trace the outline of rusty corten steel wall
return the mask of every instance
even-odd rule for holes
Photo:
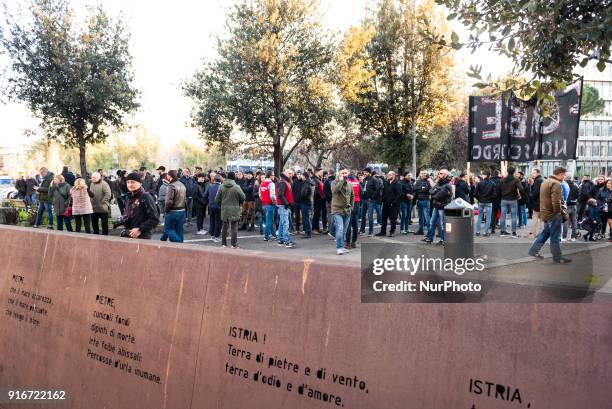
[[[283,259],[254,253],[69,234],[0,227],[0,344],[0,389],[58,389],[67,391],[67,400],[51,404],[0,404],[2,408],[56,407],[81,409],[232,408],[288,409],[335,407],[353,408],[486,409],[502,408],[607,409],[612,407],[612,311],[610,304],[496,304],[361,304],[359,268],[290,259],[290,250]]]

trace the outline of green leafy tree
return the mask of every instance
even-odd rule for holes
[[[89,15],[82,26],[75,23],[73,13],[67,1],[57,0],[29,0],[29,16],[14,16],[7,12],[0,33],[0,46],[11,59],[6,92],[9,98],[25,103],[35,116],[39,118],[47,137],[59,141],[67,147],[78,148],[81,175],[87,173],[86,154],[87,145],[103,142],[108,136],[111,129],[122,128],[126,115],[137,109],[138,92],[133,86],[132,58],[128,48],[129,36],[122,21],[111,19],[101,7],[89,10]]]
[[[184,93],[194,101],[195,105],[192,115],[192,123],[206,140],[213,143],[225,152],[231,152],[240,147],[247,150],[272,153],[277,173],[283,167],[288,159],[304,141],[317,137],[320,132],[333,118],[333,85],[331,79],[333,68],[333,47],[330,39],[321,26],[317,10],[318,0],[242,0],[231,9],[226,22],[227,36],[218,40],[218,58],[206,65],[183,85]]]
[[[468,47],[474,50],[484,46],[513,60],[516,72],[527,74],[531,79],[522,85],[528,94],[537,93],[538,99],[542,100],[553,90],[561,89],[574,79],[573,70],[579,65],[585,67],[590,59],[598,60],[597,66],[600,71],[604,70],[606,63],[610,63],[610,44],[612,36],[612,13],[610,1],[578,0],[537,1],[533,0],[517,0],[513,1],[499,0],[435,0],[450,9],[449,20],[459,19],[471,32],[468,42],[460,43],[458,35],[453,34],[450,43],[438,37],[439,44],[447,44],[456,49]],[[473,66],[469,75],[480,80],[482,66]],[[485,87],[487,83],[478,83],[479,86]]]
[[[588,115],[599,115],[603,113],[605,106],[605,102],[599,95],[599,91],[595,87],[585,84],[583,87],[583,93],[581,103],[581,115],[585,116]]]
[[[381,159],[390,165],[395,165],[402,171],[406,169],[412,153],[413,168],[416,168],[416,152],[421,150],[427,142],[419,137],[435,126],[444,127],[450,119],[450,114],[456,107],[460,85],[453,77],[454,58],[449,49],[443,49],[422,33],[428,30],[446,32],[445,20],[432,1],[425,1],[413,10],[408,0],[380,0],[372,16],[368,16],[361,26],[351,28],[347,33],[338,51],[337,60],[339,86],[343,100],[356,117],[364,133],[376,135],[375,142],[382,154]]]

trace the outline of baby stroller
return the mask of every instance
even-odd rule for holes
[[[586,238],[590,233],[593,229],[594,233],[592,237],[594,241],[605,239],[605,234],[602,233],[603,227],[601,220],[599,216],[599,212],[597,212],[597,216],[593,219],[591,219],[587,216],[582,219],[579,223],[579,229],[587,231],[582,236]],[[588,204],[592,206],[596,206],[596,202],[594,199],[590,199],[589,202],[594,201]]]

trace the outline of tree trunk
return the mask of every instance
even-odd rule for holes
[[[79,145],[79,158],[81,177],[87,180],[87,176],[86,155],[86,146],[84,141],[81,141]]]
[[[280,143],[274,143],[273,146],[274,173],[278,178],[280,174],[283,166],[283,160],[281,148]]]

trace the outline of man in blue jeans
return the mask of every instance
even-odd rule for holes
[[[277,208],[279,216],[278,235],[278,245],[283,246],[287,248],[291,248],[295,247],[295,243],[291,239],[289,233],[289,220],[294,202],[294,200],[291,181],[293,176],[293,171],[290,169],[286,169],[281,175],[276,189],[277,203]]]
[[[513,166],[509,166],[507,170],[508,172],[507,176],[500,180],[498,187],[498,195],[501,199],[501,205],[500,236],[507,236],[506,221],[507,214],[510,213],[511,217],[512,237],[517,239],[518,209],[518,200],[525,195],[522,184],[519,179],[515,177],[515,169]]]
[[[169,240],[172,242],[182,243],[184,238],[184,228],[186,201],[186,189],[179,179],[177,170],[171,170],[165,175],[169,183],[166,194],[165,209],[164,230],[161,239],[163,241]]]
[[[445,220],[444,207],[449,204],[452,199],[453,193],[452,188],[450,184],[449,171],[445,169],[441,169],[438,173],[438,179],[431,191],[433,211],[427,237],[423,240],[427,243],[432,243],[435,232],[437,226],[439,230],[440,238],[439,244],[443,245],[445,242]]]
[[[352,185],[348,182],[347,178],[349,173],[347,169],[342,169],[339,174],[337,179],[333,181],[331,188],[332,192],[331,211],[334,223],[332,227],[336,242],[336,249],[338,256],[350,252],[345,247],[344,238],[347,232],[348,226],[354,203],[354,190]]]
[[[565,178],[566,169],[562,167],[556,167],[553,172],[552,176],[541,184],[539,197],[540,201],[540,218],[544,223],[544,229],[536,238],[528,252],[529,255],[538,258],[544,258],[539,252],[548,239],[550,239],[550,245],[554,263],[565,264],[571,262],[571,260],[562,256],[561,247],[560,245],[563,220],[564,219],[562,205],[562,190],[560,182]]]
[[[33,227],[39,227],[43,220],[43,216],[46,211],[48,220],[48,228],[53,230],[53,224],[52,197],[49,196],[49,190],[54,176],[53,173],[43,166],[39,171],[42,181],[36,192],[37,192],[39,204],[36,219]]]
[[[486,221],[484,236],[490,236],[492,215],[492,205],[497,193],[497,186],[490,179],[491,172],[487,170],[481,176],[481,180],[475,187],[474,192],[474,196],[478,201],[478,215],[475,228],[476,236],[479,236],[483,219],[484,217]]]
[[[418,231],[413,234],[417,235],[423,235],[426,227],[429,229],[430,219],[430,190],[433,186],[433,181],[429,177],[426,170],[421,170],[419,176],[419,177],[415,182],[413,188],[413,194],[415,195],[418,214],[419,222],[419,226]]]

